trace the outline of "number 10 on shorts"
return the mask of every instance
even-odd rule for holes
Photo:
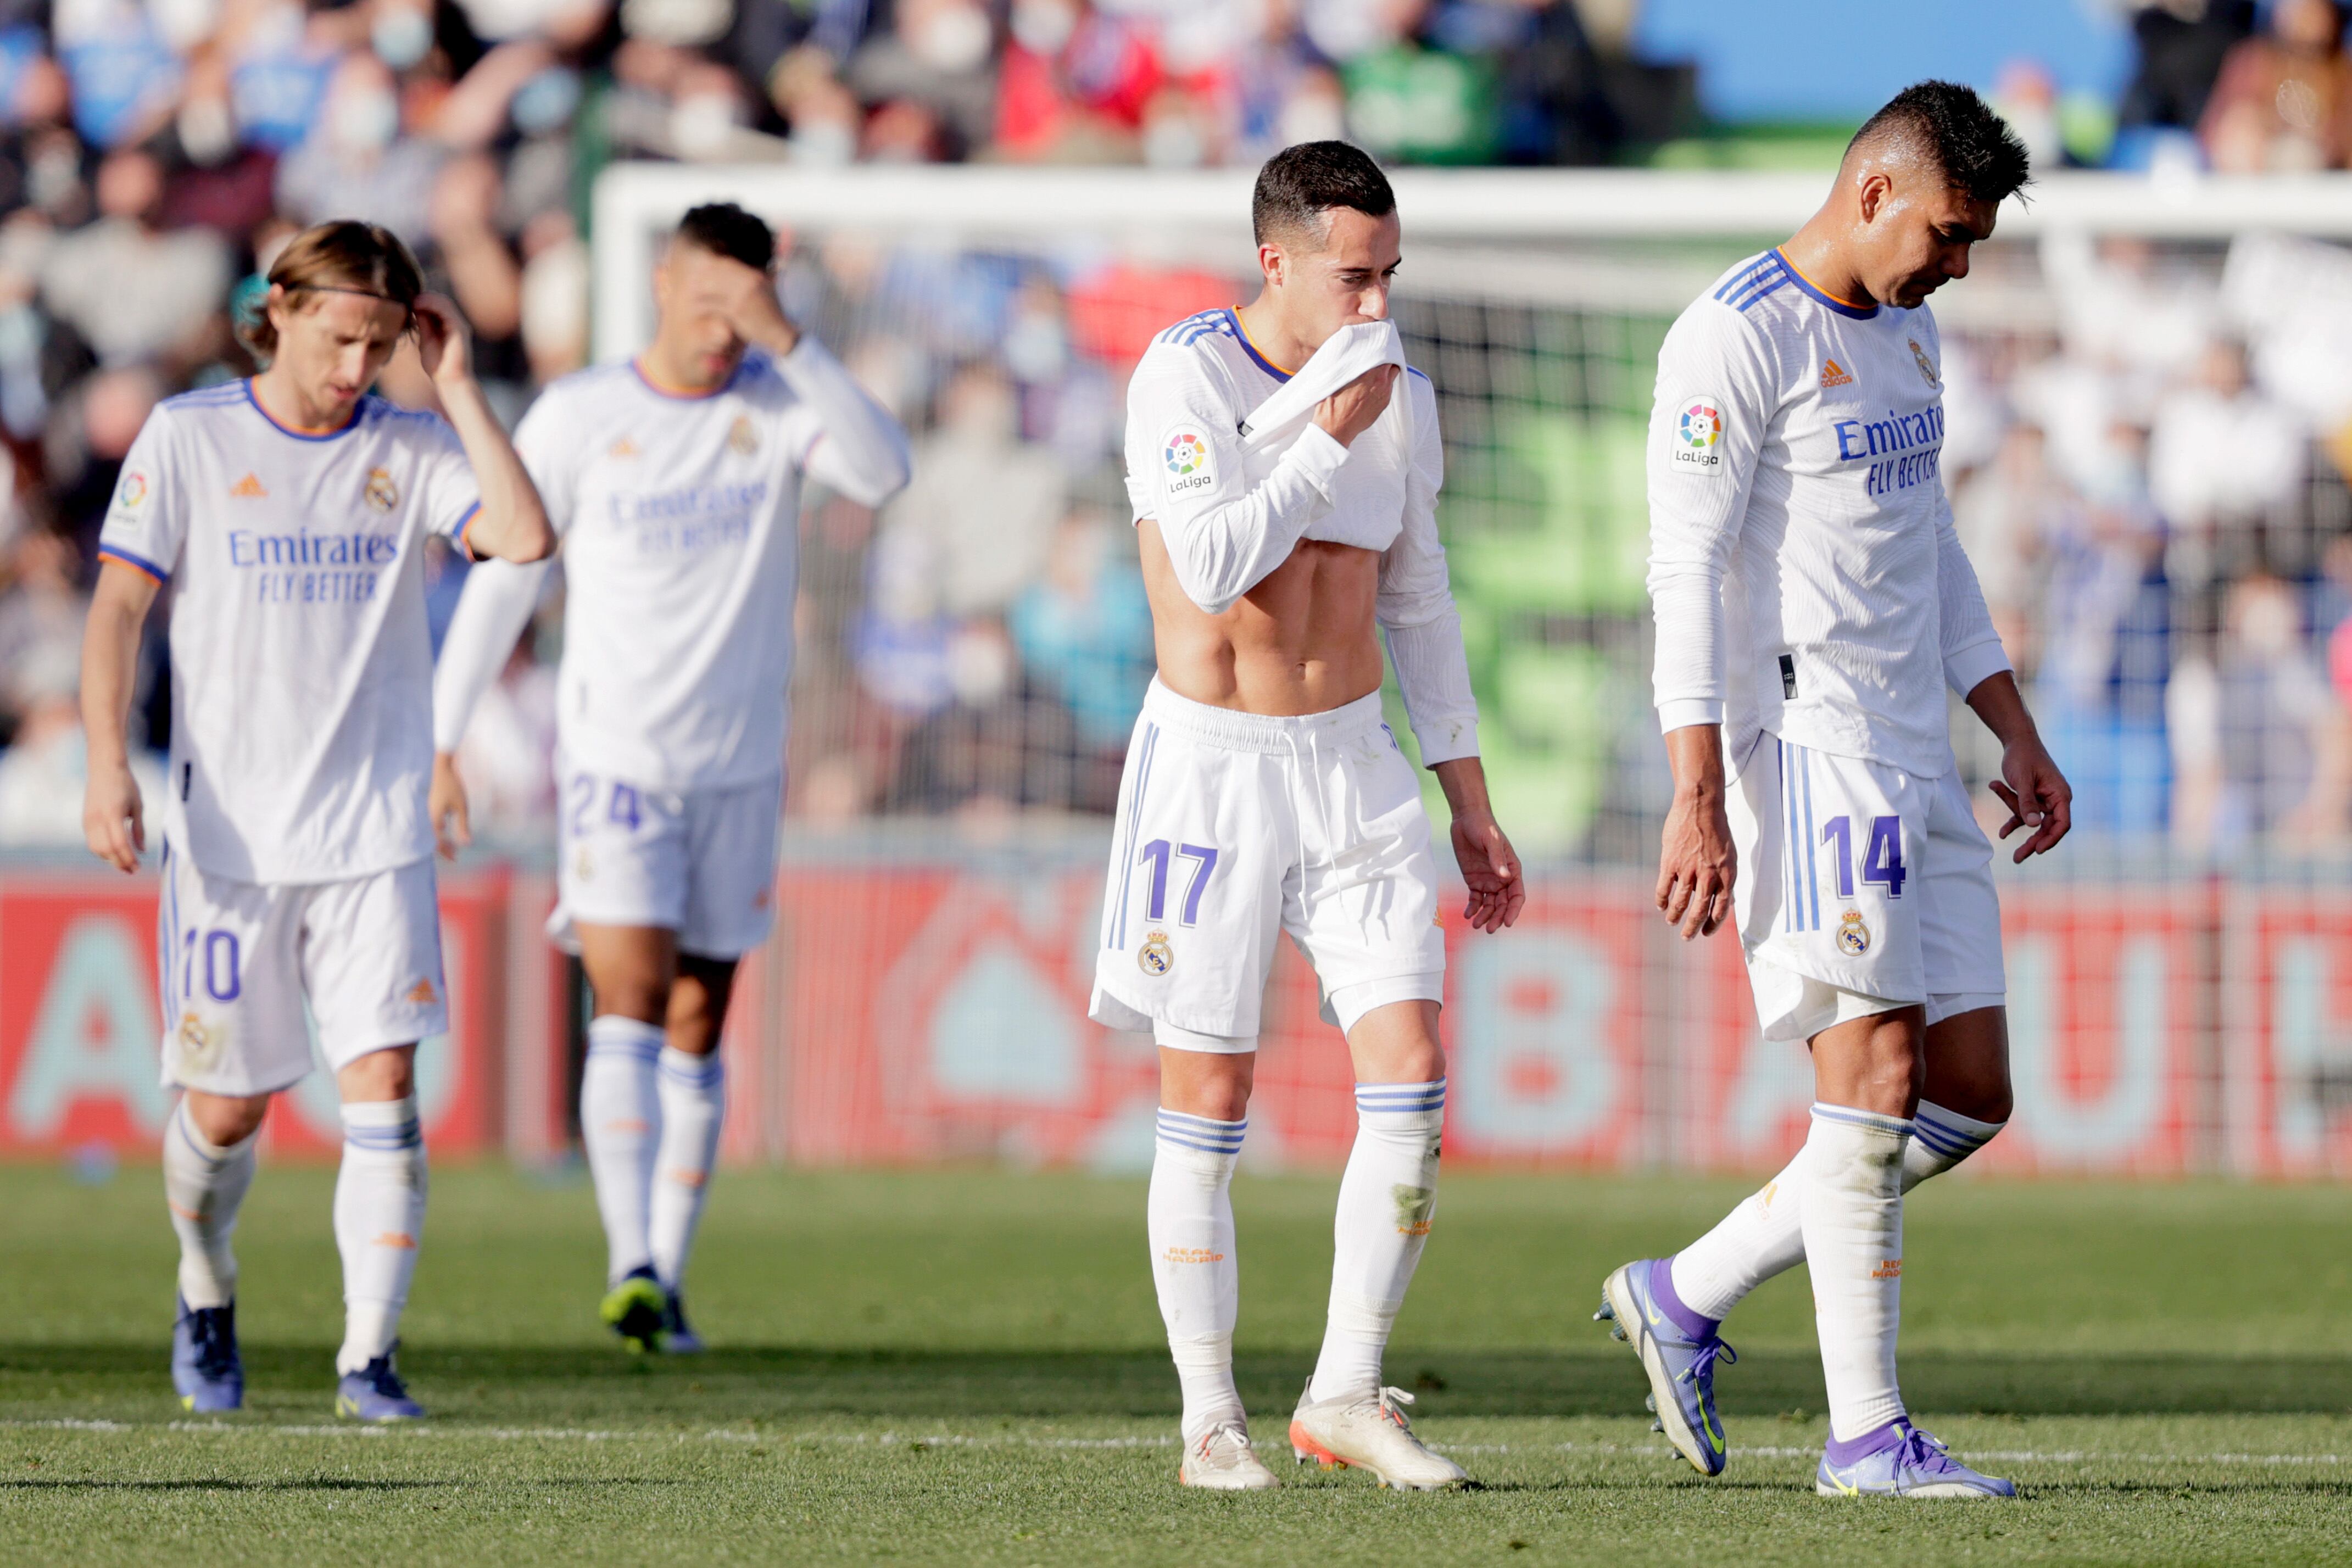
[[[1175,843],[1158,838],[1141,846],[1138,863],[1149,862],[1152,868],[1145,914],[1150,922],[1163,922],[1166,917],[1171,858],[1181,858],[1194,862],[1184,893],[1179,921],[1187,927],[1196,925],[1202,896],[1220,858],[1217,848]]]

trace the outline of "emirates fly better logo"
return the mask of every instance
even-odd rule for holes
[[[1710,394],[1685,400],[1677,415],[1671,456],[1678,471],[1709,476],[1722,473],[1722,459],[1719,446],[1724,429],[1720,401]]]

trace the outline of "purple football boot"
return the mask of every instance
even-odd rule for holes
[[[1651,1385],[1650,1405],[1671,1444],[1702,1476],[1721,1474],[1727,1460],[1727,1444],[1714,1402],[1713,1375],[1717,1363],[1736,1363],[1736,1352],[1716,1333],[1718,1323],[1695,1313],[1674,1293],[1669,1259],[1634,1260],[1613,1272],[1604,1283],[1602,1303],[1594,1320],[1612,1322],[1612,1335],[1633,1344]]]
[[[244,1379],[236,1334],[234,1301],[215,1308],[193,1309],[183,1299],[176,1301],[177,1313],[173,1326],[171,1367],[173,1385],[184,1409],[195,1413],[220,1413],[242,1408]]]
[[[1816,1493],[1825,1497],[1888,1496],[1930,1499],[2014,1499],[2018,1493],[2012,1481],[1985,1476],[1951,1458],[1944,1443],[1902,1418],[1850,1442],[1829,1440],[1816,1475]]]

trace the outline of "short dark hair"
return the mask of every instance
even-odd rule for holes
[[[1966,191],[1973,200],[1997,204],[2024,186],[2032,179],[2028,149],[2002,118],[1970,87],[1932,78],[1906,88],[1865,122],[1849,145],[1849,152],[1872,141],[1896,141],[1937,162],[1952,186]]]
[[[1293,233],[1320,237],[1319,214],[1331,208],[1348,208],[1378,219],[1395,211],[1396,203],[1391,184],[1374,161],[1360,149],[1339,140],[1295,143],[1265,162],[1255,183],[1252,212],[1255,237],[1259,244]]]
[[[677,225],[676,238],[719,256],[725,256],[759,270],[766,270],[775,259],[775,238],[766,222],[730,202],[699,205],[688,211]]]

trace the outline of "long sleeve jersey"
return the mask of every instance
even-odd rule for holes
[[[1831,754],[1878,760],[1933,779],[1953,765],[1944,686],[1962,694],[2010,666],[1958,536],[1939,473],[1944,424],[1937,329],[1927,309],[1853,305],[1815,287],[1776,248],[1737,265],[1677,319],[1662,349],[1647,450],[1652,540],[1649,583],[1658,629],[1654,687],[1663,728],[1720,722],[1735,771],[1764,732]]]
[[[1273,440],[1250,440],[1249,421],[1295,373],[1272,364],[1249,342],[1235,311],[1220,308],[1185,319],[1156,338],[1130,379],[1127,424],[1127,481],[1135,519],[1155,518],[1184,592],[1209,613],[1221,613],[1283,562],[1303,538],[1339,542],[1381,555],[1375,609],[1424,766],[1477,754],[1476,709],[1434,512],[1444,476],[1435,393],[1425,375],[1407,370],[1379,422],[1346,446],[1309,421]],[[1356,345],[1336,340],[1316,356],[1339,356]],[[1318,370],[1312,361],[1297,371],[1304,379]]]

